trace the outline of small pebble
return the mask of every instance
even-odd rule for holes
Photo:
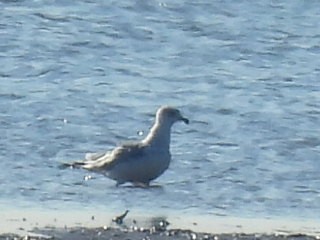
[[[211,239],[210,235],[206,234],[203,236],[203,239],[206,240],[210,240]]]
[[[30,238],[27,234],[23,239],[24,240],[30,240]]]
[[[108,230],[109,229],[108,226],[103,226],[104,231],[105,230]]]
[[[91,175],[86,175],[84,178],[85,181],[87,181],[93,178],[92,177]]]
[[[191,240],[196,240],[197,239],[197,235],[195,233],[191,233],[190,236]]]
[[[155,225],[154,227],[153,225],[150,229],[150,233],[153,234],[157,232]]]

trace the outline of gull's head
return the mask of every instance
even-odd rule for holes
[[[161,124],[169,124],[170,126],[176,122],[181,121],[182,121],[186,124],[190,123],[189,122],[189,120],[187,118],[183,117],[181,113],[178,109],[172,107],[166,106],[162,106],[164,107],[159,108],[156,114],[156,120]]]

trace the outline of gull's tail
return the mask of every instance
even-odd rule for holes
[[[102,153],[87,153],[84,160],[80,160],[69,163],[64,163],[60,164],[59,168],[61,169],[72,168],[82,168],[90,170],[92,170],[99,167],[104,164],[105,160],[108,159],[110,152],[106,152]]]
[[[76,162],[67,163],[63,163],[59,165],[60,170],[61,169],[72,168],[81,168],[87,163],[83,161],[74,161]]]

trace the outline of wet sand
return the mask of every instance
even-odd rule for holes
[[[224,240],[235,240],[239,239],[244,240],[254,239],[273,240],[280,240],[284,239],[299,240],[320,239],[320,231],[319,224],[315,222],[285,221],[263,219],[217,218],[198,216],[189,216],[191,217],[173,215],[167,216],[147,216],[135,215],[130,212],[126,215],[121,216],[123,212],[116,215],[112,215],[97,211],[92,214],[84,211],[63,212],[51,211],[36,211],[31,209],[29,210],[12,210],[2,211],[0,222],[0,240],[37,239],[42,240],[46,239],[71,240],[94,239],[130,239],[134,240],[143,239],[147,240],[152,239],[160,240],[181,239],[194,240],[201,239]]]
[[[4,234],[0,235],[0,240],[16,240],[20,239],[27,240],[48,240],[52,239],[71,240],[98,239],[104,240],[107,239],[120,240],[126,239],[139,240],[141,239],[146,240],[150,239],[161,240],[168,240],[172,239],[181,240],[238,240],[252,240],[250,239],[259,240],[257,239],[266,240],[317,240],[319,237],[302,234],[281,235],[275,234],[246,234],[242,233],[226,234],[215,234],[195,232],[190,230],[175,229],[165,230],[157,230],[153,228],[148,229],[140,228],[131,228],[127,229],[115,228],[106,228],[102,227],[100,228],[82,228],[58,229],[34,230],[38,233],[29,233],[25,235],[9,234]]]

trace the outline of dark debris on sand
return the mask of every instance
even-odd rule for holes
[[[129,212],[128,210],[122,214],[112,219],[117,227],[109,227],[105,226],[96,228],[87,228],[83,227],[63,228],[48,227],[41,229],[37,228],[23,236],[15,234],[4,234],[0,235],[0,240],[89,240],[139,240],[320,240],[319,237],[301,234],[290,235],[270,234],[214,234],[194,232],[190,230],[176,229],[170,229],[167,227],[171,224],[164,218],[160,217],[152,218],[149,227],[138,227],[136,224],[136,220],[133,220],[134,225],[129,227],[123,223],[123,220]]]
[[[274,234],[269,235],[261,234],[211,234],[194,232],[190,230],[172,229],[168,230],[165,225],[158,224],[147,229],[135,226],[127,228],[113,228],[109,227],[93,228],[80,228],[60,229],[54,228],[42,230],[34,230],[34,232],[24,236],[20,236],[13,234],[6,234],[0,235],[0,240],[82,240],[86,239],[95,240],[149,240],[216,240],[317,240],[320,238],[303,234],[287,235],[278,235]]]

